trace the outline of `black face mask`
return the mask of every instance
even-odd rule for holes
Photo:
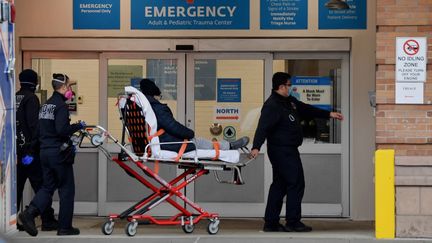
[[[21,86],[31,90],[33,92],[35,92],[38,88],[39,85],[31,82],[20,82]]]

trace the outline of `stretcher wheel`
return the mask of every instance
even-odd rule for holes
[[[195,226],[190,224],[186,224],[182,226],[183,231],[186,233],[188,233],[188,234],[193,232],[195,227]]]
[[[112,221],[108,221],[104,223],[101,228],[103,234],[107,235],[111,235],[113,231],[114,227],[114,222]]]
[[[131,237],[135,236],[135,235],[137,231],[137,226],[138,224],[134,222],[130,222],[126,225],[125,229],[125,233],[129,236]]]
[[[102,136],[98,134],[96,134],[91,137],[91,141],[92,145],[96,146],[96,147],[101,145],[103,140],[102,141]]]
[[[209,223],[207,228],[207,232],[212,235],[217,234],[219,230],[219,225],[220,221],[217,219],[215,220],[210,221],[210,223]]]

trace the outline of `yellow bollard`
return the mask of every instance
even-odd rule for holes
[[[377,239],[395,239],[395,181],[394,176],[395,166],[394,162],[395,154],[394,150],[377,150],[375,153],[375,231]]]

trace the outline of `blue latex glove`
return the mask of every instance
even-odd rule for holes
[[[84,129],[82,128],[86,127],[86,125],[85,121],[79,121],[80,129]]]
[[[32,156],[28,155],[27,155],[23,157],[21,163],[22,161],[22,164],[26,165],[30,165],[32,162],[34,158]]]

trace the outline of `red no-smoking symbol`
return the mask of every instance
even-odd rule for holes
[[[408,40],[404,43],[403,48],[404,52],[408,55],[413,55],[417,54],[420,48],[419,43],[415,40],[414,40],[410,39],[412,40]]]

